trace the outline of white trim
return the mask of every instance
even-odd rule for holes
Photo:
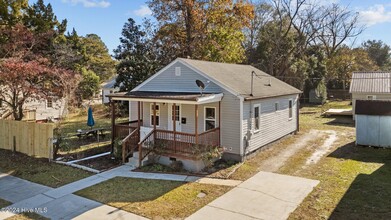
[[[161,74],[166,70],[178,62],[189,68],[195,72],[209,80],[225,90],[236,96],[241,97],[243,97],[241,95],[228,87],[224,85],[217,80],[213,78],[192,66],[186,62],[182,60],[180,59],[182,58],[177,58],[169,64],[159,71],[150,77],[132,90],[130,91],[137,91],[146,84],[152,80],[156,77]]]
[[[201,104],[205,104],[217,102],[221,101],[224,95],[223,93],[219,93],[214,95],[203,97],[198,98],[197,101],[180,100],[168,99],[156,99],[136,98],[131,98],[115,97],[111,97],[112,100],[123,101],[138,101],[149,102],[168,103],[188,104],[196,104],[200,105]]]
[[[367,100],[376,100],[377,96],[376,98],[376,95],[367,95]],[[369,99],[370,96],[372,96],[372,99]]]
[[[173,123],[172,116],[173,118],[172,112],[172,108],[174,103],[168,103],[167,106],[168,120],[167,125],[167,129],[172,131],[173,129]],[[179,126],[176,126],[176,131],[181,132],[182,130],[182,121],[181,123],[182,115],[182,105],[175,102],[176,106],[179,106],[179,122],[178,120]],[[179,130],[177,129],[180,128]]]
[[[212,106],[204,106],[204,131],[208,131],[206,129],[206,120],[210,121],[214,121],[215,122],[215,126],[214,128],[218,127],[217,126],[217,108]],[[211,108],[214,109],[215,117],[214,119],[207,119],[206,116],[206,110],[207,108]]]
[[[243,134],[244,136],[243,131],[243,115],[244,111],[243,108],[244,103],[244,99],[243,97],[239,97],[240,107],[240,116],[239,120],[240,118],[239,129],[240,129],[239,134],[240,134],[239,139],[240,155],[240,156],[244,156],[244,151],[243,140],[244,142]]]
[[[254,104],[252,108],[253,112],[253,114],[251,118],[252,118],[252,121],[254,124],[252,127],[253,133],[258,133],[260,131],[261,119],[261,104]],[[255,122],[256,122],[255,115],[255,108],[258,107],[258,129],[255,128]]]
[[[294,103],[292,98],[290,99],[288,99],[288,121],[292,120],[293,118],[293,113],[294,115],[293,109]],[[289,117],[289,115],[292,110],[292,117]],[[291,108],[289,105],[290,101],[292,103]]]
[[[160,107],[160,103],[156,103],[156,106],[159,106],[159,110],[157,111],[156,112],[156,116],[159,116],[158,122],[159,121],[158,125],[156,125],[156,127],[160,127],[161,121],[160,113],[161,109]],[[152,108],[154,107],[152,107],[154,103],[150,103],[150,109],[149,107],[150,115],[149,119],[150,123],[150,126],[155,126],[152,124],[151,115],[153,118],[153,110]]]

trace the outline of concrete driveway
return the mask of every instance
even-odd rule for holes
[[[291,214],[320,181],[296,177],[266,172],[260,172],[253,177],[247,180],[230,191],[207,205],[189,217],[188,220],[222,219],[226,220],[247,219],[287,219]]]

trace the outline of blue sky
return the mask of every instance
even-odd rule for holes
[[[145,0],[45,0],[45,3],[51,3],[55,13],[60,20],[66,18],[68,19],[68,27],[70,30],[74,27],[80,35],[85,35],[90,33],[94,33],[99,35],[105,43],[109,49],[110,53],[119,45],[119,39],[123,25],[130,16],[139,24],[141,24],[143,17],[150,17],[151,12],[146,5]],[[391,46],[391,1],[387,0],[315,0],[325,2],[322,4],[338,3],[346,6],[355,11],[359,12],[361,17],[361,22],[367,26],[366,30],[355,40],[355,45],[359,45],[361,42],[370,39],[382,40]],[[34,0],[29,1],[34,3]]]

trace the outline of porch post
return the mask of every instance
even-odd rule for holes
[[[115,132],[116,134],[115,127],[115,104],[114,99],[113,101],[110,97],[111,113],[111,120],[112,128],[111,149],[112,147],[111,152],[112,155],[114,152],[114,141],[116,137],[114,136],[116,136]]]
[[[140,115],[141,109],[140,107],[141,105],[140,101],[138,101],[138,127],[140,130],[141,122],[141,118],[140,120],[141,113]]]
[[[195,144],[198,145],[198,106],[199,105],[195,104]]]
[[[153,105],[153,115],[154,125],[153,123],[154,131],[154,135],[153,133],[154,137],[154,140],[156,140],[156,131],[155,133],[156,129],[156,102],[154,102]]]
[[[139,136],[140,138],[141,131],[140,133],[141,122],[140,117],[141,107],[141,103],[140,101],[136,102],[138,103],[138,127],[139,131],[138,129]],[[141,167],[142,161],[141,162],[142,154],[142,145],[140,144],[138,144],[139,161],[139,167]]]
[[[218,138],[218,146],[220,146],[221,138],[221,101],[219,101],[219,104],[218,109],[219,107],[218,114],[219,114],[218,117],[218,124],[219,130],[218,135],[219,133]]]
[[[174,139],[174,151],[176,154],[176,105],[174,102],[172,108],[173,114],[173,132],[174,134],[173,133]]]

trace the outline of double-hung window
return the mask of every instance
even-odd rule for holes
[[[216,128],[216,108],[214,107],[205,107],[205,112],[204,110],[205,116],[205,131],[207,131]]]
[[[47,107],[48,108],[52,108],[53,106],[53,99],[51,98],[47,98],[47,103],[46,101]]]
[[[254,120],[254,129],[252,130],[257,131],[260,129],[260,117],[261,109],[260,104],[256,104],[256,106],[255,104],[253,108]]]

